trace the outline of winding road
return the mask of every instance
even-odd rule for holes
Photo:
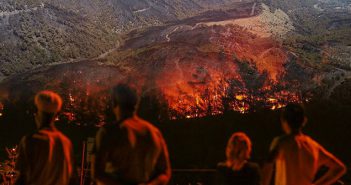
[[[138,10],[133,11],[133,13],[139,13],[144,12],[150,9],[152,7],[147,7],[149,8],[146,8]]]
[[[251,13],[250,16],[254,16],[255,15],[255,11],[257,3],[255,2],[252,7]]]
[[[177,26],[177,27],[173,29],[174,30],[169,33],[165,35],[167,36],[165,36],[168,43],[169,42],[171,41],[170,35],[177,31],[181,26]]]

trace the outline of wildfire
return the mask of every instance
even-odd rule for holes
[[[236,87],[232,84],[228,83],[218,83],[220,81],[210,81],[205,85],[198,85],[191,88],[187,87],[178,87],[177,90],[183,90],[182,93],[177,94],[175,90],[169,87],[167,90],[172,90],[168,97],[168,104],[171,111],[171,118],[176,119],[183,116],[188,119],[212,115],[217,115],[222,114],[227,111],[236,111],[244,114],[254,110],[255,107],[265,107],[272,110],[280,109],[288,103],[291,102],[299,102],[303,100],[299,97],[297,92],[283,90],[279,91],[275,91],[270,88],[265,87],[257,90],[257,92],[240,87]],[[187,94],[186,89],[192,89]],[[236,91],[243,91],[240,93],[233,93]],[[223,82],[227,80],[220,80]]]
[[[256,107],[264,107],[268,109],[275,110],[281,108],[289,102],[301,102],[302,98],[289,82],[280,80],[286,74],[284,66],[288,59],[288,53],[276,42],[266,38],[251,37],[235,28],[227,28],[224,33],[217,33],[211,36],[211,44],[214,50],[221,48],[219,56],[211,52],[204,57],[201,56],[188,58],[178,59],[174,62],[168,61],[166,68],[177,70],[167,70],[159,75],[163,77],[157,80],[158,87],[164,95],[169,107],[171,118],[192,118],[222,114],[228,111],[236,111],[244,114],[255,110]],[[206,51],[211,51],[211,46],[206,46]],[[235,34],[227,34],[233,30]],[[172,66],[176,63],[176,67]]]
[[[300,102],[307,97],[301,97],[299,90],[300,85],[289,77],[285,68],[292,56],[281,45],[270,38],[261,38],[249,33],[238,27],[225,26],[199,30],[193,30],[202,33],[194,37],[186,37],[181,42],[170,45],[164,44],[138,48],[138,52],[122,51],[113,55],[112,63],[117,65],[113,67],[107,67],[102,65],[84,64],[82,68],[75,70],[68,70],[54,80],[49,80],[47,88],[58,90],[66,101],[60,121],[74,122],[79,125],[91,122],[97,125],[104,122],[105,111],[108,106],[108,91],[114,85],[124,80],[134,83],[140,93],[155,92],[151,95],[157,99],[149,105],[170,119],[177,119],[184,118],[188,119],[222,114],[227,112],[234,111],[244,114],[262,108],[274,110],[278,109],[290,102]],[[94,67],[94,73],[90,69]],[[0,116],[2,111],[0,105]],[[123,70],[118,67],[123,66]]]
[[[4,116],[3,115],[4,106],[0,101],[0,117]]]
[[[71,93],[69,93],[69,99],[71,103],[74,103],[75,101],[75,97],[74,99]]]
[[[239,94],[241,95],[237,95],[235,96],[236,100],[242,101],[243,100],[247,98],[247,95],[243,94]]]
[[[236,104],[234,103],[232,107],[233,110],[239,112],[243,114],[248,112],[250,110],[250,106],[244,102],[240,102]]]

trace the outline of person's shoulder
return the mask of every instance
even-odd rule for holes
[[[120,135],[121,129],[121,127],[114,122],[110,122],[108,123],[107,123],[98,128],[95,138],[97,142],[102,142],[101,140],[107,137],[116,136]]]
[[[323,148],[319,143],[309,136],[304,134],[300,136],[302,140],[303,140],[311,146],[315,148]]]
[[[97,132],[99,134],[103,134],[101,135],[105,134],[112,133],[110,132],[115,133],[117,131],[122,130],[122,128],[119,123],[114,122],[111,122],[107,123],[100,127]]]
[[[262,175],[260,166],[256,163],[252,162],[247,162],[243,169],[243,171],[247,174],[249,174],[250,178],[252,178],[253,181],[258,182],[259,182],[261,178],[261,174]],[[256,183],[258,184],[260,183]]]
[[[317,143],[313,138],[308,135],[304,134],[301,134],[300,137],[301,138],[307,141],[307,142],[316,143]]]
[[[20,141],[20,145],[27,145],[27,143],[32,141],[33,139],[33,135],[37,133],[35,132],[28,134],[23,136]]]
[[[275,143],[278,147],[280,144],[280,146],[291,142],[294,141],[294,137],[290,135],[282,135],[274,138],[272,143]]]
[[[145,132],[145,131],[147,132],[156,133],[158,136],[160,133],[160,132],[158,128],[149,122],[137,116],[134,117],[126,121],[127,125],[135,129]]]
[[[45,134],[40,130],[39,130],[35,132],[27,135],[28,136],[25,136],[28,141],[43,140],[48,140],[49,138],[47,134]]]
[[[141,118],[137,116],[136,116],[134,117],[133,118],[133,119],[140,123],[142,125],[151,129],[158,129],[148,121]]]
[[[22,137],[21,142],[20,140],[20,145],[22,145],[26,147],[31,147],[33,146],[45,144],[49,142],[49,137],[45,134],[44,134],[39,130],[26,135]]]
[[[71,145],[71,141],[70,140],[66,135],[56,128],[51,128],[53,129],[45,129],[39,130],[37,134],[33,135],[34,138],[41,140],[49,140],[53,139],[55,140],[59,140],[65,144],[67,144]]]
[[[287,141],[287,136],[285,135],[280,135],[282,136],[278,136],[274,138],[273,139],[271,143],[270,150],[272,150],[277,148],[283,143]]]
[[[247,162],[245,165],[245,167],[247,170],[252,171],[259,172],[260,168],[260,167],[257,163],[251,162]]]
[[[284,143],[282,142],[287,142],[293,139],[294,138],[290,135],[285,134],[277,137],[276,137],[279,142]]]
[[[31,132],[27,134],[22,137],[22,140],[27,140],[33,138],[34,135],[38,135],[40,133],[37,131],[33,131],[35,132]]]

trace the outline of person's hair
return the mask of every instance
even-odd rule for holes
[[[41,122],[42,126],[49,126],[54,120],[57,113],[61,110],[62,106],[62,98],[56,93],[52,91],[45,90],[38,93],[36,95],[34,99],[35,104],[38,111],[39,112],[41,112],[42,116]]]
[[[56,113],[60,111],[62,107],[62,98],[56,93],[52,91],[45,90],[38,93],[36,95],[34,99],[35,103],[36,106],[39,111],[50,113]]]
[[[305,112],[303,106],[299,104],[294,103],[290,103],[284,107],[281,112],[281,120],[282,120],[286,121],[289,126],[292,130],[299,130],[303,128],[305,120]]]
[[[129,85],[120,83],[122,84],[120,84],[116,85],[112,90],[112,105],[113,107],[120,106],[121,112],[122,115],[128,117],[133,115],[136,110],[138,101],[138,97],[135,89],[131,88]]]
[[[226,153],[227,161],[240,160],[246,160],[250,158],[252,147],[251,141],[248,136],[245,133],[239,132],[235,133],[230,137],[230,138],[227,144]]]

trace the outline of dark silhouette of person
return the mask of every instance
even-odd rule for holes
[[[332,154],[311,138],[303,133],[302,130],[307,121],[303,107],[298,104],[289,104],[284,108],[282,109],[281,116],[281,125],[285,134],[282,136],[274,139],[271,145],[269,158],[263,169],[264,173],[263,185],[267,185],[270,183],[273,172],[274,163],[276,167],[275,178],[275,185],[329,185],[337,181],[346,171],[344,164]],[[328,167],[329,169],[325,174],[316,180],[314,180],[319,169],[324,166]]]
[[[35,120],[38,130],[33,134],[23,137],[19,145],[18,157],[15,168],[20,174],[15,184],[36,185],[67,185],[76,183],[73,179],[74,174],[72,145],[69,139],[63,134],[55,128],[54,124],[57,114],[61,109],[62,103],[61,97],[57,94],[51,91],[41,91],[35,97],[35,104],[37,111],[35,114]]]
[[[154,185],[166,185],[170,179],[171,171],[167,147],[162,135],[158,129],[148,122],[138,117],[135,112],[137,108],[138,97],[134,89],[125,84],[119,84],[112,89],[112,105],[116,121],[111,124],[107,124],[100,128],[96,136],[92,160],[92,176],[98,185],[139,185],[143,184]]]
[[[260,185],[260,170],[259,166],[255,163],[249,162],[248,160],[250,157],[252,149],[252,145],[250,139],[246,134],[241,132],[237,132],[232,135],[228,142],[226,149],[226,161],[218,164],[217,169],[216,183],[214,184],[221,185]]]

